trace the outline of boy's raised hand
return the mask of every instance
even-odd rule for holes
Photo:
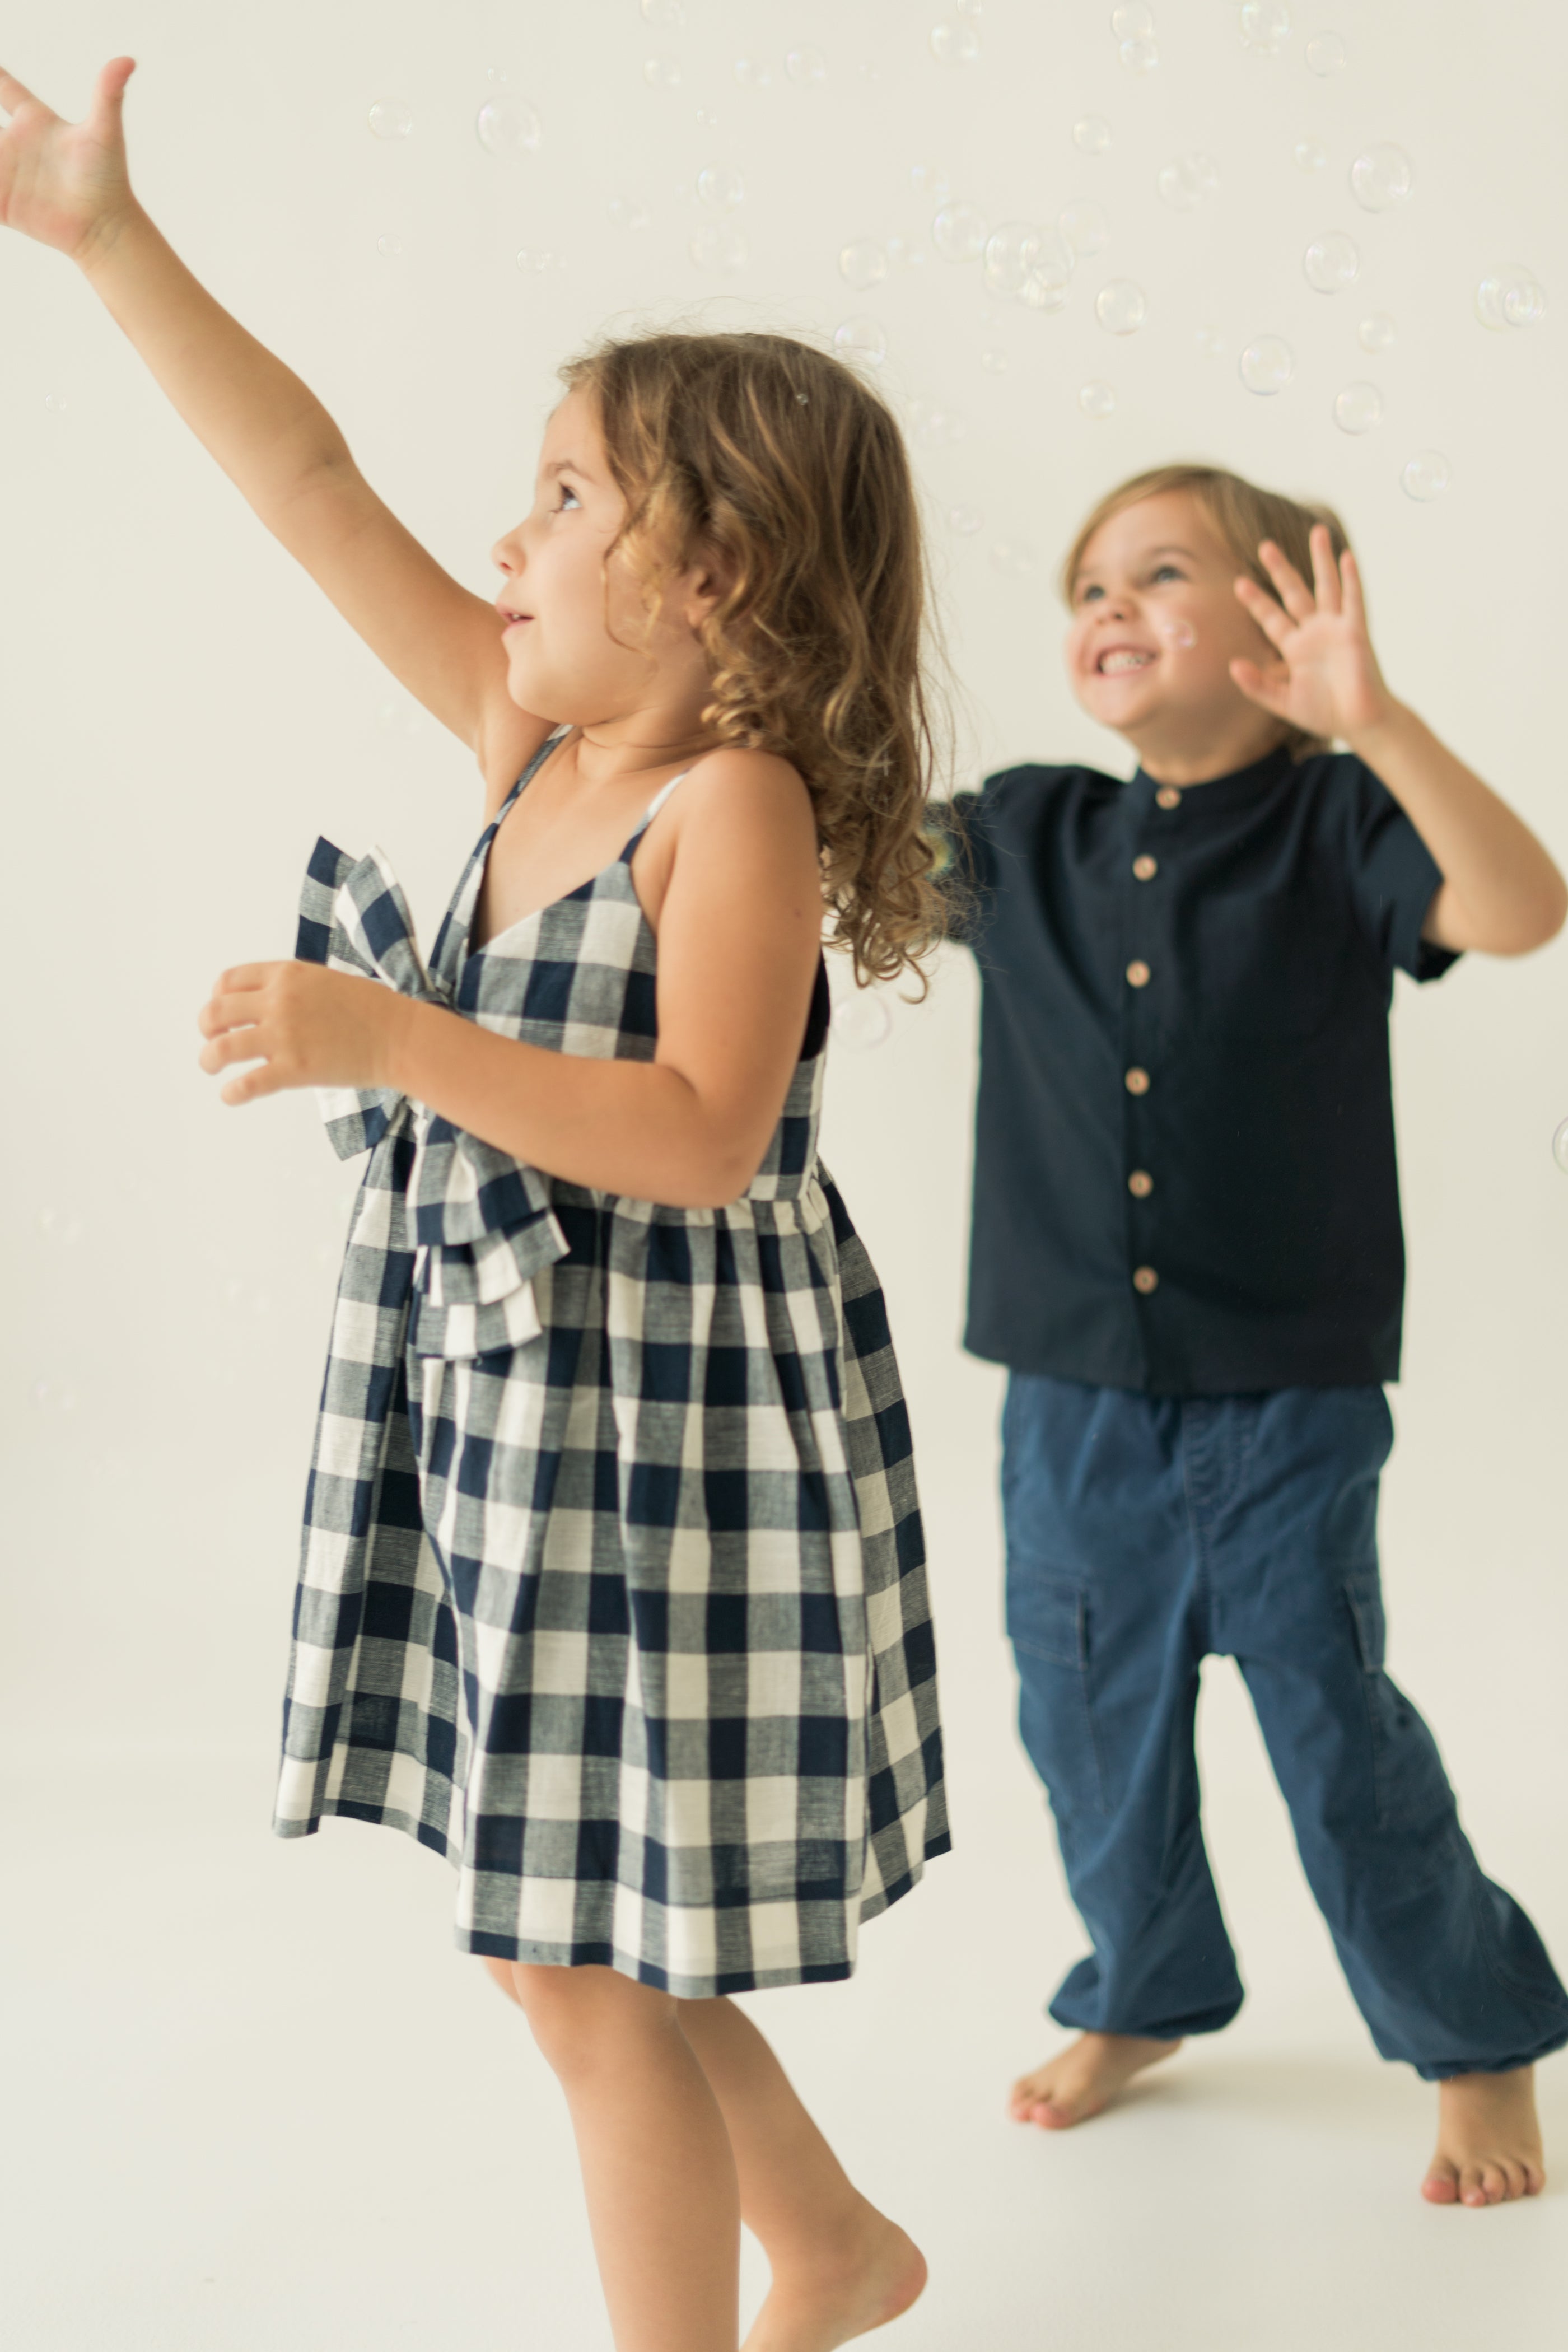
[[[1229,663],[1230,677],[1245,695],[1277,717],[1316,736],[1349,740],[1384,719],[1392,703],[1368,635],[1358,567],[1348,549],[1336,565],[1328,528],[1318,524],[1310,534],[1314,581],[1310,589],[1277,544],[1264,541],[1258,557],[1276,590],[1273,597],[1245,575],[1235,582],[1236,595],[1275,647],[1279,660],[1267,668],[1239,656]]]
[[[15,78],[0,68],[0,108],[11,118],[0,131],[0,222],[79,260],[106,224],[132,203],[121,110],[125,87],[135,68],[133,58],[119,58],[105,65],[97,78],[88,115],[80,123],[66,123]]]

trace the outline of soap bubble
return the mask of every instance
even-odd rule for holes
[[[414,127],[414,117],[411,110],[402,100],[384,98],[374,101],[369,109],[367,120],[373,134],[383,140],[401,139],[409,136]]]
[[[1019,290],[1018,298],[1026,306],[1037,310],[1052,311],[1061,309],[1068,299],[1072,263],[1064,247],[1053,237],[1043,244],[1029,275]]]
[[[884,247],[874,239],[855,240],[842,248],[839,257],[839,273],[855,290],[868,290],[886,278],[889,270],[889,256]]]
[[[876,367],[886,358],[887,341],[885,331],[878,320],[861,315],[843,321],[834,330],[834,347],[847,358]]]
[[[64,418],[68,412],[67,400],[64,394],[51,390],[44,395],[44,404],[47,412],[58,417]]]
[[[962,415],[954,411],[945,410],[916,398],[909,404],[909,417],[911,430],[919,440],[929,445],[949,445],[963,442],[967,436],[967,424]]]
[[[1568,1173],[1568,1120],[1564,1120],[1554,1132],[1552,1139],[1552,1153],[1558,1166]]]
[[[1116,397],[1113,386],[1102,380],[1091,380],[1081,387],[1079,395],[1079,405],[1086,415],[1097,421],[1110,417],[1116,406]]]
[[[745,239],[731,223],[721,222],[704,228],[691,240],[689,250],[693,262],[700,268],[731,273],[743,268],[749,257]]]
[[[475,131],[481,144],[491,153],[504,154],[538,150],[542,129],[533,110],[516,99],[503,98],[489,100],[479,111]]]
[[[1353,436],[1363,434],[1378,425],[1382,415],[1382,397],[1376,387],[1369,383],[1357,381],[1342,388],[1335,397],[1333,404],[1334,420],[1342,431]]]
[[[1035,549],[1025,541],[1002,540],[994,543],[990,551],[992,567],[1004,576],[1013,578],[1027,577],[1037,568],[1037,557]]]
[[[1303,268],[1309,283],[1317,290],[1326,293],[1338,292],[1352,284],[1359,274],[1360,254],[1352,239],[1340,232],[1329,232],[1312,240],[1303,255]]]
[[[896,270],[924,267],[928,257],[923,247],[897,235],[889,238],[886,248],[887,260],[890,268]]]
[[[1197,329],[1195,338],[1199,350],[1207,358],[1216,358],[1224,355],[1226,348],[1224,337],[1220,331],[1213,325],[1204,325]]]
[[[1119,50],[1120,62],[1126,70],[1145,73],[1153,70],[1159,65],[1160,54],[1157,42],[1151,35],[1121,41]]]
[[[1006,353],[994,350],[985,350],[981,354],[981,366],[988,373],[998,375],[1006,372],[1008,365]]]
[[[1171,208],[1183,211],[1190,210],[1218,191],[1219,178],[1217,168],[1206,154],[1196,152],[1175,159],[1163,167],[1158,174],[1157,184],[1160,196]]]
[[[639,200],[631,200],[618,196],[612,199],[606,208],[607,216],[613,226],[636,230],[643,230],[651,226],[652,215],[647,205]]]
[[[1239,372],[1246,388],[1257,394],[1265,396],[1279,394],[1290,380],[1294,371],[1294,357],[1290,347],[1279,337],[1270,335],[1258,338],[1247,346],[1240,356]]]
[[[559,266],[564,266],[564,258],[547,249],[521,249],[515,255],[516,266],[520,270],[546,271]]]
[[[986,241],[984,257],[984,273],[986,285],[994,293],[1005,296],[1024,296],[1033,278],[1039,277],[1047,282],[1064,285],[1070,273],[1070,260],[1052,232],[1034,224],[1014,221],[1003,225]]]
[[[1152,10],[1146,5],[1139,5],[1133,0],[1133,5],[1118,5],[1111,14],[1111,28],[1119,41],[1150,37],[1154,32],[1154,21]]]
[[[1096,314],[1101,325],[1110,332],[1121,336],[1136,331],[1144,321],[1147,311],[1146,298],[1142,289],[1131,279],[1116,279],[1108,282],[1098,294],[1095,304]]]
[[[1420,502],[1429,502],[1446,494],[1451,480],[1451,467],[1446,456],[1437,449],[1426,448],[1416,452],[1406,463],[1402,471],[1402,485],[1409,498]]]
[[[815,47],[805,46],[791,49],[786,56],[786,70],[791,79],[804,87],[820,86],[826,79],[826,63],[822,52]]]
[[[891,1034],[892,1023],[889,1009],[881,995],[871,990],[850,987],[835,996],[830,1023],[830,1036],[850,1051],[866,1052],[882,1045]]]
[[[80,1240],[82,1230],[81,1220],[76,1213],[47,1205],[39,1212],[38,1226],[45,1238],[66,1246],[73,1246]]]
[[[744,185],[741,173],[732,168],[710,164],[700,173],[697,183],[697,191],[700,200],[713,209],[732,210],[744,200]]]
[[[977,258],[985,247],[989,232],[984,219],[972,205],[961,204],[942,207],[932,222],[932,239],[941,256],[949,261],[966,262]]]
[[[1481,323],[1492,330],[1535,325],[1544,315],[1547,304],[1543,290],[1531,272],[1521,265],[1511,264],[1490,269],[1477,287],[1475,311]]]
[[[679,85],[681,78],[679,67],[675,61],[658,58],[650,58],[645,61],[643,70],[644,79],[652,88],[674,88]]]
[[[737,81],[746,87],[760,88],[771,87],[773,78],[771,69],[764,61],[746,57],[737,60],[734,67],[734,75]]]
[[[679,28],[685,24],[685,11],[681,0],[640,0],[640,12],[644,20],[650,25],[660,27]]]
[[[947,520],[953,531],[962,536],[973,536],[984,527],[984,517],[980,510],[971,506],[962,505],[948,509]]]
[[[1358,327],[1358,340],[1363,349],[1370,353],[1379,353],[1392,347],[1396,338],[1395,321],[1388,313],[1373,313],[1363,319]]]
[[[1298,167],[1304,172],[1315,172],[1325,167],[1328,161],[1327,151],[1320,141],[1309,138],[1298,142],[1293,150],[1293,158]]]
[[[1350,180],[1352,193],[1364,209],[1375,213],[1392,209],[1408,200],[1413,185],[1413,166],[1407,152],[1394,144],[1377,144],[1357,156],[1351,168]]]
[[[1110,238],[1109,224],[1102,210],[1090,201],[1077,201],[1068,205],[1058,217],[1058,228],[1069,254],[1076,259],[1089,257],[1103,249]]]
[[[1314,37],[1306,44],[1305,58],[1310,70],[1321,78],[1338,73],[1344,67],[1347,58],[1346,45],[1340,36],[1332,32],[1324,32]]]
[[[931,51],[939,62],[952,65],[964,65],[977,61],[981,54],[980,35],[968,25],[952,25],[943,23],[933,27],[930,37]]]
[[[952,193],[951,184],[946,170],[935,163],[917,163],[910,168],[910,178],[914,194],[940,207],[948,204]]]
[[[1285,0],[1244,0],[1239,11],[1239,30],[1243,44],[1258,55],[1270,56],[1278,53],[1289,37],[1291,27],[1290,10]]]
[[[1073,141],[1080,151],[1089,153],[1102,153],[1110,147],[1111,136],[1110,125],[1102,117],[1087,115],[1073,125]]]
[[[1180,618],[1156,622],[1157,633],[1175,650],[1190,649],[1196,642],[1196,632],[1189,622]]]
[[[710,110],[700,107],[696,110],[696,119],[699,124],[710,128],[717,128],[720,121],[718,114]]]
[[[377,238],[377,252],[384,257],[395,257],[401,255],[403,249],[401,242],[395,236],[384,235]]]

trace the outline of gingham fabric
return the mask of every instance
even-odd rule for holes
[[[306,1507],[276,1825],[281,1835],[309,1834],[326,1812],[393,1824],[445,1853],[459,1872],[457,1942],[467,1950],[537,1963],[603,1964],[688,1998],[847,1975],[860,1923],[904,1894],[947,1841],[932,1639],[908,1423],[877,1277],[816,1152],[827,1020],[821,974],[805,1051],[764,1165],[746,1195],[720,1211],[674,1209],[556,1181],[394,1095],[324,1096],[330,1137],[344,1156],[369,1149],[339,1291]],[[400,888],[378,852],[356,862],[320,842],[304,887],[298,953],[447,1006],[499,1033],[574,1055],[651,1060],[656,1048],[655,945],[631,882],[631,856],[661,797],[611,867],[469,953],[468,934],[489,844],[548,744],[479,840],[425,969]]]

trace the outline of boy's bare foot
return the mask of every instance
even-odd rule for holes
[[[1436,2204],[1462,2203],[1474,2209],[1541,2193],[1545,2180],[1542,2145],[1534,2100],[1533,2069],[1529,2066],[1500,2074],[1469,2073],[1449,2078],[1439,2084],[1439,2129],[1436,2156],[1421,2188],[1424,2198]]]
[[[1098,2115],[1136,2074],[1173,2054],[1181,2045],[1180,2040],[1161,2040],[1088,2032],[1058,2055],[1014,2084],[1008,2109],[1015,2119],[1047,2129],[1065,2129]]]
[[[842,2242],[824,2245],[808,2268],[779,2269],[771,2291],[741,2352],[829,2352],[898,2318],[916,2302],[928,2280],[924,2257],[905,2232],[862,2199],[853,2225]]]

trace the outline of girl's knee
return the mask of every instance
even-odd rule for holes
[[[521,1963],[510,1965],[510,1994],[524,2011],[540,2050],[557,2074],[583,2072],[603,2063],[614,2063],[631,2042],[674,2027],[679,2005],[674,1997],[624,1977],[608,1968],[539,1966]]]
[[[517,1963],[489,1956],[481,1956],[483,1968],[509,2000],[521,2007],[521,2003],[515,1979]]]

